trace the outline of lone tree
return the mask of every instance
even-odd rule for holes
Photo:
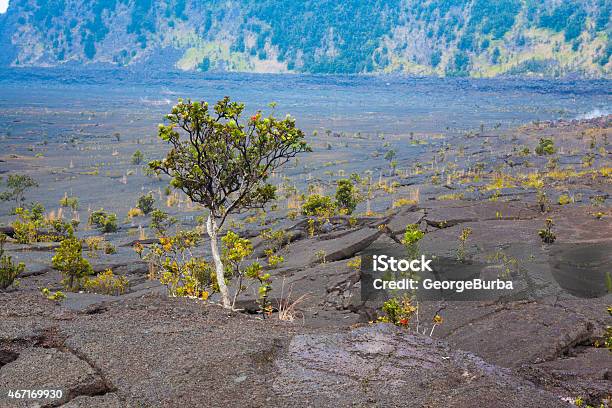
[[[156,171],[165,173],[172,178],[171,183],[173,187],[182,190],[192,201],[202,204],[210,211],[206,224],[219,288],[224,306],[231,307],[231,301],[224,277],[224,269],[219,250],[218,235],[228,215],[253,208],[262,208],[266,203],[275,198],[275,187],[266,182],[271,173],[299,153],[311,150],[304,140],[304,133],[295,126],[295,120],[289,116],[280,120],[271,115],[264,118],[260,110],[248,120],[241,119],[245,104],[232,102],[228,96],[216,103],[211,113],[207,102],[180,101],[166,117],[168,125],[159,124],[158,136],[172,146],[165,159],[150,162],[149,166]]]

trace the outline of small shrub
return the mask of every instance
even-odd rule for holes
[[[23,272],[25,268],[25,264],[22,262],[16,263],[12,261],[12,257],[6,254],[5,255],[4,245],[6,241],[7,237],[5,234],[0,233],[0,290],[4,290],[16,282],[16,278]]]
[[[284,258],[281,256],[273,254],[269,254],[268,257],[268,264],[272,269],[277,268],[280,264],[284,262]]]
[[[129,282],[127,278],[123,276],[118,276],[114,275],[111,269],[107,269],[107,270],[99,274],[94,278],[87,278],[82,286],[87,292],[109,295],[118,296],[124,294],[129,286]]]
[[[551,155],[555,153],[554,143],[553,143],[552,139],[550,139],[540,138],[539,143],[535,150],[537,155]]]
[[[111,243],[107,241],[105,241],[104,249],[104,253],[108,255],[117,253],[116,252],[116,249],[114,245]]]
[[[78,208],[79,202],[78,197],[69,197],[66,193],[63,198],[59,200],[59,205],[62,207],[67,207],[72,208],[75,212]]]
[[[552,228],[554,224],[552,219],[549,218],[545,220],[545,226],[544,228],[539,230],[538,234],[542,240],[543,243],[552,244],[556,240],[556,236],[552,230]]]
[[[40,221],[36,221],[32,214],[29,210],[21,208],[16,208],[15,211],[18,217],[12,224],[14,231],[14,236],[17,241],[22,244],[29,244],[38,241],[38,233],[37,228],[43,223]]]
[[[459,242],[459,244],[457,250],[457,259],[460,261],[464,261],[466,258],[466,244],[468,239],[472,232],[472,229],[469,227],[465,227],[467,228],[463,228],[461,233],[458,238]]]
[[[88,254],[91,257],[95,257],[99,256],[95,253],[101,249],[101,245],[105,238],[96,236],[91,236],[84,239],[84,244],[86,245]]]
[[[417,224],[407,224],[406,228],[402,242],[405,246],[409,246],[415,244],[426,235],[421,231],[419,229]]]
[[[306,200],[302,206],[302,214],[310,216],[329,216],[333,214],[335,208],[330,197],[317,194],[313,194],[308,196]]]
[[[315,252],[315,258],[317,261],[318,262],[324,264],[326,263],[326,251],[324,250],[319,250]]]
[[[384,315],[377,318],[379,322],[391,323],[397,326],[404,327],[408,327],[410,321],[417,311],[418,308],[412,304],[412,300],[407,296],[405,296],[399,300],[396,298],[392,298],[385,302],[384,303],[381,309]]]
[[[159,279],[162,284],[166,285],[171,296],[200,298],[206,300],[209,295],[209,291],[205,289],[210,286],[212,291],[218,291],[214,271],[210,264],[200,257],[192,255],[192,251],[200,242],[200,235],[194,231],[179,231],[176,235],[169,237],[159,237],[159,244],[155,244],[145,252],[145,248],[140,244],[135,244],[134,249],[141,257],[149,262],[150,278]]]
[[[117,225],[117,218],[116,214],[112,213],[106,213],[103,208],[92,212],[89,217],[88,221],[90,225],[93,225],[100,229],[106,233],[116,232],[118,228]]]
[[[153,230],[155,230],[158,236],[162,236],[166,235],[168,229],[177,222],[176,218],[168,216],[168,213],[158,209],[154,209],[151,213],[151,223],[150,225]]]
[[[62,292],[60,291],[52,292],[47,288],[46,287],[41,289],[41,291],[42,295],[46,297],[49,301],[50,300],[57,302],[60,302],[66,298],[66,295]]]
[[[133,208],[129,209],[127,214],[128,218],[132,218],[141,216],[143,215],[143,211],[139,208],[135,207]]]
[[[536,198],[537,202],[539,208],[542,213],[548,212],[550,209],[550,201],[547,197],[546,193],[542,190],[538,190],[536,194]]]
[[[571,198],[566,194],[562,194],[561,196],[560,194],[558,201],[559,205],[566,205],[570,203],[571,203]]]
[[[358,203],[357,191],[351,180],[347,179],[342,179],[337,181],[337,187],[335,195],[336,205],[339,209],[344,210],[345,213],[350,215],[355,209]]]
[[[132,156],[131,161],[132,164],[134,165],[138,165],[142,163],[144,159],[144,155],[143,154],[140,150],[136,150]]]
[[[152,195],[151,193],[144,195],[140,196],[138,200],[137,207],[138,208],[146,215],[150,214],[154,209],[155,200]]]
[[[52,259],[52,264],[54,268],[58,270],[63,274],[64,278],[62,282],[68,291],[79,291],[83,280],[87,275],[91,275],[93,270],[89,262],[82,255],[82,245],[80,240],[78,240],[70,230],[69,236],[61,241],[60,247],[55,250],[55,255]]]
[[[347,262],[347,266],[351,269],[357,272],[361,269],[361,257],[355,257]]]

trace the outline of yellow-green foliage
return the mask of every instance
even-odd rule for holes
[[[523,177],[522,182],[523,186],[530,188],[540,189],[544,186],[544,182],[540,174],[538,173],[531,173]]]
[[[337,182],[338,186],[335,195],[336,205],[339,209],[347,214],[351,214],[356,207],[358,202],[358,198],[357,191],[351,180],[347,179],[342,179]]]
[[[405,198],[400,198],[392,202],[392,208],[397,208],[410,205],[415,205],[417,204],[416,200],[409,199]]]
[[[142,216],[143,214],[142,210],[139,208],[135,207],[130,209],[129,209],[127,214],[128,218],[132,218]]]
[[[6,289],[15,282],[16,278],[23,272],[25,268],[25,264],[22,262],[16,263],[12,261],[12,257],[6,254],[5,255],[4,244],[7,238],[5,234],[0,233],[0,290]]]
[[[64,276],[63,283],[67,290],[76,291],[80,289],[83,280],[87,275],[91,275],[93,272],[90,262],[82,257],[82,245],[80,240],[70,231],[69,236],[61,241],[60,247],[55,250],[55,255],[52,259],[52,263],[53,267],[61,272]]]
[[[112,213],[106,213],[103,208],[92,212],[89,217],[88,221],[90,225],[94,225],[99,228],[105,233],[116,232],[118,228],[117,225],[117,218],[116,214]]]
[[[272,268],[277,268],[280,264],[284,262],[284,257],[277,255],[273,254],[269,254],[268,257],[268,265]]]
[[[236,233],[230,231],[221,239],[224,245],[223,254],[223,262],[229,270],[230,275],[238,275],[240,279],[237,291],[237,295],[242,289],[241,284],[243,276],[255,280],[259,281],[258,295],[259,293],[258,302],[261,311],[264,316],[268,315],[272,312],[272,308],[268,298],[271,288],[271,274],[263,272],[263,269],[258,262],[254,262],[243,269],[242,262],[254,251],[251,242],[247,239],[239,237]],[[267,254],[269,257],[269,264],[274,267],[285,260],[281,257],[276,257],[270,249]]]
[[[406,228],[402,242],[405,246],[410,246],[416,243],[423,238],[425,234],[419,230],[417,224],[407,224]]]
[[[308,196],[306,200],[302,206],[302,214],[310,216],[330,217],[334,214],[335,207],[330,197],[317,194],[313,194]]]
[[[379,322],[391,323],[397,326],[404,327],[408,327],[410,321],[418,310],[417,306],[413,305],[411,299],[407,296],[406,296],[398,300],[398,298],[392,298],[385,302],[382,307],[383,316],[378,317]]]
[[[186,296],[207,299],[209,295],[208,286],[213,290],[218,290],[213,269],[203,258],[192,255],[192,251],[200,242],[200,235],[194,231],[179,231],[176,235],[169,237],[160,237],[159,242],[146,249],[140,244],[135,245],[134,249],[141,257],[150,263],[150,278],[158,278],[162,284],[166,285],[171,296]]]
[[[47,288],[45,287],[41,289],[41,291],[42,295],[46,297],[49,300],[59,302],[65,299],[66,295],[62,292],[60,291],[52,292]]]
[[[45,222],[43,217],[44,209],[41,205],[34,205],[31,210],[23,208],[16,208],[15,211],[17,218],[12,224],[14,231],[16,240],[20,243],[26,244],[38,241],[39,239],[37,229],[42,228]]]
[[[437,200],[460,200],[464,198],[464,194],[462,193],[451,193],[447,194],[439,195],[437,198]]]
[[[123,276],[118,276],[114,275],[111,269],[107,269],[107,270],[99,274],[94,278],[90,278],[86,279],[83,285],[84,289],[89,292],[116,296],[124,294],[129,286],[129,282],[127,278]]]
[[[356,257],[347,262],[347,266],[355,271],[359,271],[361,267],[361,257]]]
[[[565,194],[561,194],[558,200],[559,205],[565,205],[571,203],[571,199],[569,195]]]
[[[495,174],[491,183],[485,186],[486,191],[503,189],[506,188],[510,188],[515,187],[514,181],[511,176],[501,173]]]
[[[66,193],[59,203],[61,207],[69,207],[73,209],[73,210],[77,210],[78,208],[79,201],[77,197],[69,197]]]
[[[535,150],[538,155],[551,155],[555,153],[554,143],[553,143],[552,139],[550,139],[540,138],[539,143]]]

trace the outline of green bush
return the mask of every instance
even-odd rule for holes
[[[312,216],[317,216],[328,215],[333,214],[335,208],[330,197],[317,194],[313,194],[308,196],[305,202],[302,206],[302,214]]]
[[[392,298],[385,302],[381,308],[384,315],[378,318],[378,322],[391,323],[403,327],[408,327],[410,321],[417,311],[417,306],[412,305],[412,300],[407,296],[406,296],[398,300],[398,298]]]
[[[78,208],[79,202],[78,197],[70,197],[66,194],[59,202],[60,206],[65,207],[69,207],[76,211]]]
[[[356,207],[358,203],[357,193],[356,189],[351,181],[347,179],[342,179],[337,182],[337,187],[335,195],[336,205],[339,209],[347,214],[352,214]]]
[[[117,225],[117,217],[115,213],[106,213],[103,208],[92,212],[89,217],[88,223],[101,229],[104,233],[116,232],[118,228]]]
[[[140,196],[138,200],[137,207],[138,208],[146,215],[150,213],[154,210],[155,199],[153,197],[151,193],[144,195]]]
[[[53,267],[61,272],[64,277],[62,282],[68,291],[79,291],[85,277],[94,273],[89,261],[82,257],[82,242],[70,231],[68,237],[61,241],[60,247],[56,249],[52,262]]]
[[[135,165],[138,165],[142,163],[144,159],[144,155],[143,154],[140,150],[136,150],[132,156],[131,162]]]
[[[556,236],[552,230],[553,224],[554,226],[553,220],[549,218],[545,220],[545,228],[538,230],[538,234],[542,240],[543,243],[552,244],[556,240]]]
[[[124,294],[128,288],[129,282],[126,277],[114,275],[111,269],[107,269],[107,270],[99,274],[94,278],[86,278],[83,284],[84,289],[89,292],[94,293],[117,296]]]
[[[6,235],[0,233],[0,289],[5,289],[14,283],[16,278],[23,272],[25,268],[25,264],[21,262],[17,264],[12,261],[12,257],[5,254],[4,245],[6,241]]]
[[[155,230],[158,236],[165,236],[168,228],[175,224],[177,222],[176,218],[169,216],[169,214],[163,211],[158,209],[154,209],[151,213],[151,223],[150,225],[153,230]]]
[[[552,139],[548,139],[540,138],[539,143],[535,150],[538,155],[551,155],[555,153],[554,143],[553,143]]]
[[[421,231],[419,229],[417,224],[407,224],[406,228],[402,242],[405,246],[409,246],[414,244],[420,240],[425,234]]]

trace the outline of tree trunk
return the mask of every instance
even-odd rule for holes
[[[231,308],[231,303],[227,285],[225,284],[224,273],[224,267],[221,258],[218,246],[217,229],[217,225],[211,213],[207,220],[207,232],[211,240],[211,250],[215,266],[217,281],[222,298],[223,306],[227,308]]]

